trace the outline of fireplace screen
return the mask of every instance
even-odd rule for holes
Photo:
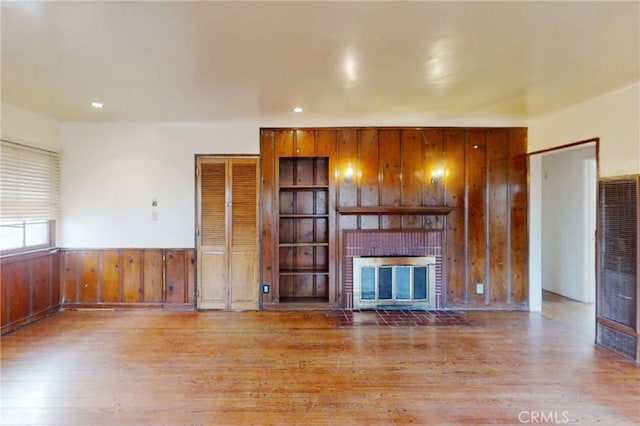
[[[367,308],[394,307],[417,308],[425,309],[435,307],[435,257],[361,257],[353,259],[354,287],[354,308],[358,309]]]

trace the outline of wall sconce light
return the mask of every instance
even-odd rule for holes
[[[344,182],[350,183],[353,181],[354,171],[354,170],[351,163],[349,162],[344,172]]]
[[[434,170],[433,170],[431,174],[431,183],[434,184],[438,184],[442,182],[444,175],[445,174],[443,169],[439,168]]]

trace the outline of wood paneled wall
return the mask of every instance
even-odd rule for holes
[[[195,309],[195,251],[191,249],[111,249],[107,250],[63,250],[7,257],[1,260],[1,295],[0,305],[1,333],[5,334],[19,327],[56,312],[61,308],[142,308]]]
[[[194,309],[195,291],[195,251],[191,249],[166,250],[162,249],[110,249],[100,250],[91,249],[87,250],[62,250],[62,308],[97,307],[121,307],[150,308],[159,307],[181,309]]]
[[[330,146],[330,172],[336,176],[335,201],[338,210],[345,207],[406,207],[429,206],[454,208],[449,214],[361,214],[337,215],[335,232],[337,291],[341,292],[340,236],[344,229],[441,229],[445,230],[444,303],[447,308],[500,309],[527,309],[527,181],[526,128],[324,128],[320,129],[262,129],[262,157],[269,159],[263,168],[271,165],[269,148],[302,157],[321,141],[324,146]],[[263,200],[268,200],[274,184],[265,179],[263,183]],[[441,183],[432,183],[431,174],[438,168],[446,173]],[[264,240],[273,235],[273,229],[263,235],[263,251],[271,254],[270,242]],[[268,276],[273,267],[268,256],[263,258],[263,275]],[[354,179],[343,179],[344,173],[349,165],[355,170]],[[484,284],[484,294],[476,294],[477,283]]]
[[[59,253],[53,251],[29,255],[15,256],[3,259],[1,263],[1,291],[2,303],[1,321],[2,327],[0,333],[4,334],[31,322],[58,311],[60,306],[60,283],[59,278],[60,260]]]

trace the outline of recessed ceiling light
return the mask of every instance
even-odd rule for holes
[[[104,104],[103,104],[99,102],[92,102],[91,105],[92,107],[97,108],[99,109],[104,107]]]
[[[298,113],[299,113],[303,112],[303,108],[298,106],[293,108],[293,112]]]

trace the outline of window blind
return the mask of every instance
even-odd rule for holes
[[[60,198],[59,194],[60,180],[59,176],[60,156],[56,153],[2,140],[0,144],[0,220],[4,221],[19,220],[54,220],[58,218],[60,207]]]

